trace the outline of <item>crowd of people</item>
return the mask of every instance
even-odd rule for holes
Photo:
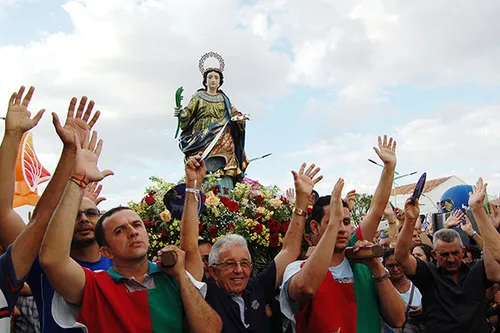
[[[114,173],[97,167],[104,143],[93,129],[101,113],[94,110],[94,102],[84,97],[71,99],[64,125],[56,113],[52,113],[54,127],[64,146],[56,169],[27,224],[13,209],[15,164],[21,138],[25,132],[31,130],[43,116],[44,109],[33,116],[28,108],[35,89],[21,87],[10,99],[5,120],[5,132],[0,149],[0,243],[3,253],[0,258],[0,332],[221,332],[373,333],[380,332],[450,332],[479,333],[496,331],[500,306],[500,236],[498,232],[500,215],[496,207],[491,204],[489,216],[483,204],[488,186],[480,177],[470,196],[469,207],[480,230],[474,230],[468,216],[459,211],[452,214],[440,230],[424,229],[418,201],[408,199],[403,209],[394,208],[389,204],[396,164],[396,141],[389,137],[379,137],[375,150],[384,166],[369,209],[359,226],[355,227],[351,215],[356,195],[352,190],[343,200],[344,179],[338,179],[330,195],[317,196],[314,187],[322,178],[319,166],[302,164],[293,174],[295,209],[280,251],[264,271],[254,275],[252,258],[245,238],[234,233],[221,237],[214,244],[199,241],[198,195],[208,170],[200,154],[189,157],[185,163],[186,195],[181,224],[180,247],[169,245],[148,261],[149,238],[143,220],[131,209],[122,205],[101,213],[97,206],[101,200],[96,184]],[[374,256],[350,259],[353,254],[372,249],[377,243],[385,249],[383,257]],[[467,234],[474,246],[464,247],[457,225]],[[382,233],[377,228],[385,216],[390,228]],[[176,259],[167,264],[166,256]],[[304,241],[309,250],[302,251]]]

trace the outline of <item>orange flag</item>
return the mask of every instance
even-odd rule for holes
[[[50,178],[50,174],[41,164],[36,155],[33,144],[33,137],[31,132],[26,132],[22,137],[16,162],[15,175],[15,184],[14,201],[13,206],[14,208],[25,205],[35,206],[40,198],[38,194],[37,188],[39,184],[48,181]]]

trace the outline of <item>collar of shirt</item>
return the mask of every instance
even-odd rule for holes
[[[148,261],[148,273],[144,275],[144,279],[141,283],[133,277],[129,278],[124,277],[124,276],[117,272],[112,267],[108,269],[108,273],[115,283],[123,283],[126,287],[129,292],[139,291],[142,290],[155,289],[156,287],[154,280],[153,275],[158,274],[162,272],[158,267],[158,266],[150,261]]]

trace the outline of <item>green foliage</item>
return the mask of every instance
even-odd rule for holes
[[[368,212],[371,202],[373,198],[373,195],[363,194],[356,194],[356,199],[353,210],[352,209],[351,215],[355,226],[359,226],[361,222],[361,218]]]

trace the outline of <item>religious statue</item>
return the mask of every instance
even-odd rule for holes
[[[173,115],[179,118],[178,125],[182,131],[179,140],[179,146],[186,158],[201,152],[202,158],[206,160],[207,171],[221,175],[220,187],[231,189],[234,183],[242,179],[248,163],[244,150],[245,140],[245,121],[249,119],[248,114],[243,114],[233,107],[228,97],[220,88],[224,81],[223,73],[225,64],[223,58],[215,52],[209,52],[202,56],[199,62],[199,69],[203,77],[203,87],[194,94],[187,106],[183,108],[180,104],[182,88],[177,89],[177,106]],[[210,58],[217,59],[220,66],[205,68],[205,61]]]

